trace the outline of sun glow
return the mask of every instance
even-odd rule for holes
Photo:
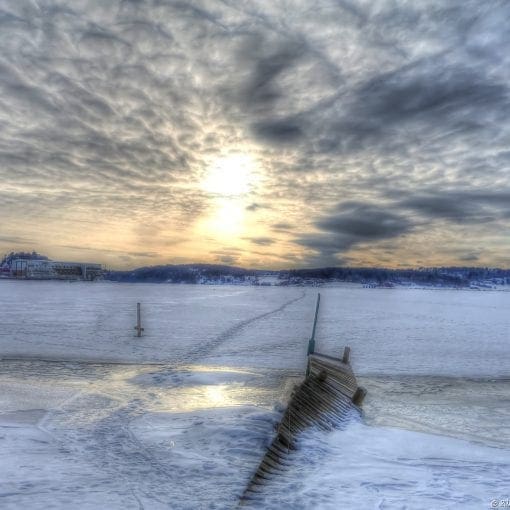
[[[255,170],[255,160],[248,154],[243,154],[237,153],[221,157],[212,162],[208,169],[205,177],[202,182],[202,186],[205,191],[212,194],[226,196],[237,196],[242,195],[250,191],[256,180]]]
[[[250,193],[255,190],[260,178],[255,158],[248,152],[232,152],[212,160],[207,166],[206,171],[201,183],[201,187],[209,196],[209,214],[198,223],[197,228],[200,235],[223,242],[230,242],[234,239],[241,237],[246,227],[245,221],[247,217],[245,213]]]

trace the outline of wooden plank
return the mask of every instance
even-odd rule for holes
[[[241,499],[240,504],[244,505],[252,501],[259,501],[268,484],[276,477],[282,476],[292,461],[292,451],[299,447],[299,438],[302,432],[312,426],[327,431],[342,427],[355,412],[359,412],[359,408],[353,402],[360,404],[367,391],[358,386],[355,376],[349,363],[351,349],[345,348],[342,359],[317,353],[310,353],[308,360],[308,366],[306,378],[295,390],[277,428],[277,432],[272,442]]]

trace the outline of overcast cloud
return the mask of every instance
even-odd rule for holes
[[[298,267],[339,264],[403,266],[466,264],[509,266],[510,230],[510,4],[506,2],[309,1],[281,2],[133,0],[4,0],[0,5],[0,250],[35,248],[55,258],[92,259],[120,267],[172,262],[219,262],[261,267]],[[237,208],[202,185],[211,166],[227,154],[250,154],[258,178],[236,198]],[[229,227],[224,225],[239,213],[238,224]]]

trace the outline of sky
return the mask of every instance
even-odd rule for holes
[[[510,4],[506,1],[305,1],[43,0],[0,0],[0,252],[36,250],[56,259],[97,262],[116,269],[170,263],[206,262],[261,268],[341,266],[419,267],[449,265],[510,267]]]

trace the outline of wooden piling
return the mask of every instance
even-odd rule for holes
[[[143,326],[142,328],[141,325],[141,304],[139,303],[137,303],[137,324],[134,328],[137,332],[137,337],[141,337],[144,330]]]
[[[350,350],[347,346],[342,359],[316,353],[310,354],[308,360],[308,370],[306,378],[294,391],[287,406],[272,442],[241,499],[240,504],[242,506],[260,498],[268,481],[277,476],[281,476],[291,461],[292,453],[298,446],[300,434],[311,426],[324,431],[329,431],[343,427],[354,413],[359,413],[359,407],[367,391],[358,386],[355,376],[349,364]]]
[[[353,396],[352,400],[355,405],[360,406],[362,403],[367,393],[366,389],[362,387],[358,387],[354,395]]]
[[[350,360],[350,348],[349,346],[345,346],[343,355],[342,362],[346,364],[349,364]]]
[[[316,307],[313,325],[311,338],[310,338],[308,346],[308,355],[313,354],[315,351],[315,336],[318,317],[318,315],[320,304],[320,293],[318,293],[317,298]]]

